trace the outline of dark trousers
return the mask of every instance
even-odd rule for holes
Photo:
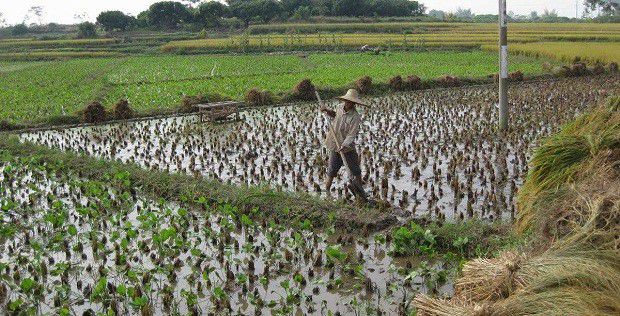
[[[340,152],[333,151],[330,153],[329,162],[328,176],[335,177],[338,172],[345,162],[350,171],[353,176],[357,177],[361,177],[360,159],[356,151],[352,150],[342,154],[338,153]],[[343,155],[345,160],[343,163]]]

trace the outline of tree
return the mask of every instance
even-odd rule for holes
[[[30,31],[29,30],[28,26],[24,23],[20,23],[20,24],[15,25],[12,30],[12,35],[18,36],[26,34]]]
[[[148,20],[149,26],[161,29],[175,29],[182,23],[191,22],[192,15],[188,8],[180,2],[168,1],[164,1],[162,2],[158,2],[151,5],[148,11]]]
[[[472,20],[474,15],[473,14],[471,11],[471,9],[463,9],[459,7],[455,13],[456,14],[454,14],[457,19],[464,20]]]
[[[4,15],[1,11],[0,13],[0,27],[1,27],[5,26],[6,20],[4,19]]]
[[[480,23],[493,23],[497,22],[499,18],[498,15],[494,14],[485,14],[481,15],[474,15],[472,19],[473,22]]]
[[[140,28],[144,28],[148,27],[149,23],[148,16],[149,16],[149,12],[150,11],[146,10],[141,12],[137,15],[135,22],[136,26]]]
[[[127,15],[120,11],[105,11],[100,13],[96,20],[98,24],[102,26],[104,30],[108,32],[116,30],[124,31],[128,29],[131,25],[134,19],[131,16]]]
[[[46,29],[47,32],[50,33],[60,33],[64,31],[64,28],[60,24],[51,22],[53,23],[51,23],[47,24]]]
[[[77,13],[73,16],[75,20],[79,22],[79,23],[84,22],[89,18],[88,14],[85,12],[80,12],[82,13]]]
[[[333,13],[337,16],[368,16],[371,11],[371,6],[369,0],[334,0]]]
[[[32,6],[28,11],[29,14],[32,14],[36,16],[39,24],[42,24],[42,19],[43,11],[44,11],[42,6]]]
[[[602,13],[606,15],[611,15],[616,16],[619,14],[620,6],[620,1],[616,0],[585,0],[586,11],[591,12],[597,10],[601,10]]]
[[[434,9],[429,11],[428,16],[430,16],[440,20],[444,20],[446,15],[446,12],[439,10],[434,10]]]
[[[301,6],[296,9],[291,18],[294,20],[301,21],[307,20],[311,17],[312,13],[310,7],[306,6]]]
[[[402,0],[374,0],[371,4],[371,13],[380,16],[413,16],[422,15],[426,9],[416,1]]]
[[[230,12],[229,8],[225,5],[219,2],[215,1],[212,1],[200,4],[196,10],[194,19],[196,23],[205,27],[217,27],[221,25],[221,20],[225,17],[229,16]]]
[[[537,12],[538,11],[534,11],[530,12],[530,13],[529,17],[531,21],[535,21],[539,20],[540,17],[539,16]]]
[[[189,7],[191,7],[195,4],[200,2],[202,0],[181,0],[181,2],[186,3],[187,3],[188,8]]]
[[[327,16],[332,15],[333,5],[333,1],[331,0],[312,0],[311,3],[311,7],[312,15],[325,16]]]
[[[251,21],[267,22],[280,15],[284,12],[279,2],[274,0],[233,0],[229,1],[232,14],[242,20],[247,27]]]
[[[281,0],[280,2],[283,9],[286,12],[290,15],[297,11],[300,7],[306,7],[308,8],[312,6],[312,1],[310,0]]]
[[[551,10],[545,9],[541,17],[543,20],[547,20],[555,18],[559,17],[558,16],[558,14],[556,10],[555,9]]]
[[[95,24],[94,24],[90,22],[83,22],[78,25],[78,38],[95,38],[97,37],[96,28]]]

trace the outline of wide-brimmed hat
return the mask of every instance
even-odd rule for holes
[[[349,89],[345,95],[337,98],[340,100],[343,100],[350,101],[357,104],[364,106],[368,106],[367,104],[362,101],[357,90],[355,89]]]

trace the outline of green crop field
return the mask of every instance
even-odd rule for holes
[[[217,93],[239,100],[250,88],[257,87],[279,93],[289,91],[296,83],[305,78],[310,78],[317,86],[340,88],[367,74],[377,82],[384,82],[394,75],[417,75],[423,78],[435,78],[447,74],[463,77],[481,77],[497,72],[497,56],[493,53],[478,51],[466,52],[398,52],[379,55],[357,53],[335,54],[311,54],[307,56],[285,55],[255,55],[137,56],[121,58],[79,59],[63,61],[33,62],[0,62],[0,85],[7,87],[0,92],[0,117],[15,122],[30,122],[44,120],[52,116],[75,113],[91,100],[100,99],[108,106],[123,98],[127,98],[134,109],[143,112],[154,110],[172,109],[178,106],[183,95],[189,95]],[[527,74],[541,73],[542,60],[524,56],[516,56],[512,59],[511,70],[520,70]]]
[[[88,103],[98,99],[109,107],[120,99],[128,99],[132,107],[140,112],[165,111],[176,108],[184,95],[219,94],[232,99],[242,99],[248,90],[253,88],[266,89],[281,97],[301,80],[308,78],[321,88],[344,89],[361,76],[370,76],[375,82],[384,83],[396,75],[416,75],[426,80],[445,75],[480,78],[497,72],[497,26],[493,23],[451,23],[395,22],[381,23],[273,24],[252,26],[243,34],[221,34],[217,37],[199,39],[199,33],[129,33],[122,38],[80,39],[65,38],[49,40],[30,38],[0,40],[0,83],[4,88],[0,93],[0,119],[18,123],[48,121],[50,117],[74,115]],[[618,62],[620,58],[620,25],[611,23],[514,23],[509,26],[510,71],[520,70],[527,75],[541,74],[543,62],[558,66],[579,57],[589,62]],[[352,52],[365,45],[384,48],[380,54]],[[309,54],[281,53],[287,51],[323,51]],[[264,54],[271,51],[279,53]]]

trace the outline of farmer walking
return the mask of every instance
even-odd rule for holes
[[[363,187],[361,173],[360,160],[355,147],[355,140],[360,129],[361,121],[361,116],[356,109],[357,105],[367,106],[359,97],[357,90],[351,88],[345,95],[337,98],[344,102],[336,111],[332,110],[321,104],[321,111],[332,119],[328,129],[326,140],[326,146],[330,153],[329,160],[328,175],[325,185],[329,195],[333,180],[342,166],[346,163],[350,173],[350,183],[346,186],[357,198],[366,203],[368,203],[367,195]]]

